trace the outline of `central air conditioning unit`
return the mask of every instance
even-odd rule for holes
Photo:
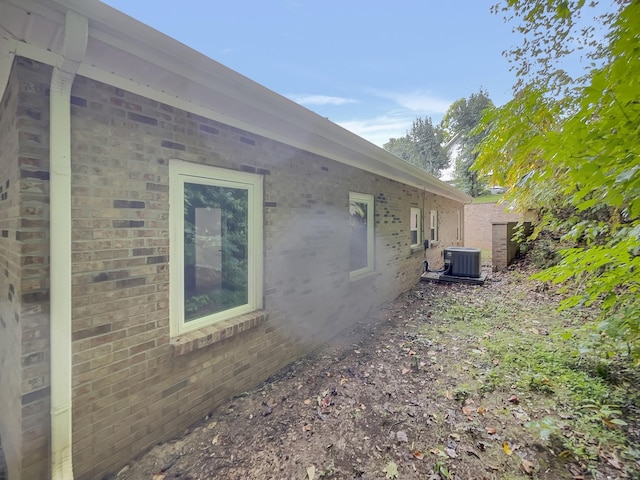
[[[464,247],[446,247],[444,251],[445,274],[451,276],[477,278],[481,276],[480,270],[481,262],[481,250],[479,249]]]

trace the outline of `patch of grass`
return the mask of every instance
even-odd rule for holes
[[[495,203],[501,199],[503,195],[504,194],[489,194],[485,195],[482,195],[474,198],[472,203]]]
[[[493,296],[485,290],[486,295],[461,296],[453,303],[451,297],[438,305],[443,322],[437,327],[454,340],[461,340],[473,345],[471,349],[477,371],[475,388],[478,396],[485,397],[501,392],[517,392],[521,400],[531,407],[532,421],[528,423],[528,427],[560,455],[574,460],[587,466],[587,470],[596,468],[602,451],[619,451],[622,458],[636,458],[625,434],[624,412],[619,406],[628,401],[628,390],[615,374],[609,361],[603,353],[601,338],[593,335],[593,330],[582,328],[585,315],[570,311],[559,312],[547,303],[533,303],[525,291],[514,291],[508,298]],[[463,401],[471,394],[470,386],[455,392],[455,399]]]

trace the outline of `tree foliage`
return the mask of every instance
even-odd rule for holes
[[[446,152],[442,146],[443,140],[443,133],[439,128],[433,126],[432,121],[428,116],[424,119],[418,118],[413,122],[411,130],[404,137],[396,138],[392,138],[382,147],[406,161],[415,165],[423,169],[439,178],[442,170],[448,167],[449,161]]]
[[[551,230],[561,234],[564,246],[559,263],[541,273],[538,278],[562,284],[573,294],[565,301],[564,306],[596,303],[602,307],[602,328],[627,342],[637,356],[640,333],[640,23],[640,0],[620,2],[607,12],[596,2],[553,0],[521,1],[505,0],[503,7],[494,8],[521,22],[517,30],[524,35],[523,45],[510,52],[518,77],[513,100],[485,115],[482,126],[491,132],[481,145],[476,165],[480,172],[492,173],[496,181],[510,187],[507,194],[518,210],[536,209],[540,219],[536,231]],[[576,54],[589,59],[587,69],[570,75],[568,71]],[[587,14],[591,8],[600,13],[599,22],[587,27],[579,14]],[[609,29],[607,35],[598,35],[597,27]]]
[[[451,105],[445,115],[440,125],[444,133],[445,139],[455,144],[455,163],[454,180],[457,187],[474,197],[480,195],[486,186],[484,181],[475,170],[471,169],[477,157],[476,149],[478,145],[486,135],[486,129],[476,129],[480,122],[484,110],[495,106],[486,91],[480,88],[479,92],[471,94],[468,99],[464,98],[458,100]]]

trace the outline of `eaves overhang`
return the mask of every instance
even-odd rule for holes
[[[12,54],[22,56],[53,65],[59,64],[65,11],[71,10],[86,17],[89,23],[89,39],[84,59],[78,70],[78,74],[122,88],[155,100],[294,147],[464,203],[470,202],[472,198],[459,190],[304,107],[232,70],[168,36],[96,0],[0,0],[0,40]]]

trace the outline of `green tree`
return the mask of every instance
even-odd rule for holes
[[[612,10],[603,12],[597,2],[550,0],[527,2],[507,0],[502,8],[495,8],[522,21],[517,30],[524,35],[523,46],[510,52],[518,74],[514,99],[484,116],[482,127],[490,132],[481,146],[476,166],[481,173],[492,173],[497,182],[510,186],[508,196],[520,210],[538,209],[540,221],[533,236],[542,230],[551,230],[561,235],[565,246],[559,263],[541,273],[538,278],[562,284],[572,295],[564,302],[565,306],[597,303],[602,309],[602,329],[625,341],[636,356],[640,356],[640,207],[640,39],[640,0],[620,1]],[[570,75],[568,70],[575,54],[592,59],[587,69]],[[599,12],[598,21],[586,28],[581,16],[593,8]],[[598,28],[609,30],[607,35],[594,35]]]
[[[480,195],[486,186],[485,182],[472,167],[475,162],[477,155],[476,149],[478,145],[486,135],[486,129],[475,130],[482,117],[483,111],[494,106],[486,91],[480,88],[479,92],[471,94],[468,99],[464,98],[457,100],[451,105],[443,118],[440,126],[445,135],[446,140],[455,143],[450,151],[455,153],[455,160],[454,181],[457,187],[474,197]]]
[[[428,116],[424,119],[418,118],[413,122],[411,130],[404,137],[396,138],[392,138],[382,147],[406,161],[415,165],[423,169],[437,177],[441,176],[441,171],[449,166],[449,161],[445,150],[442,145],[443,141],[443,133],[438,127],[434,127],[432,121]]]

